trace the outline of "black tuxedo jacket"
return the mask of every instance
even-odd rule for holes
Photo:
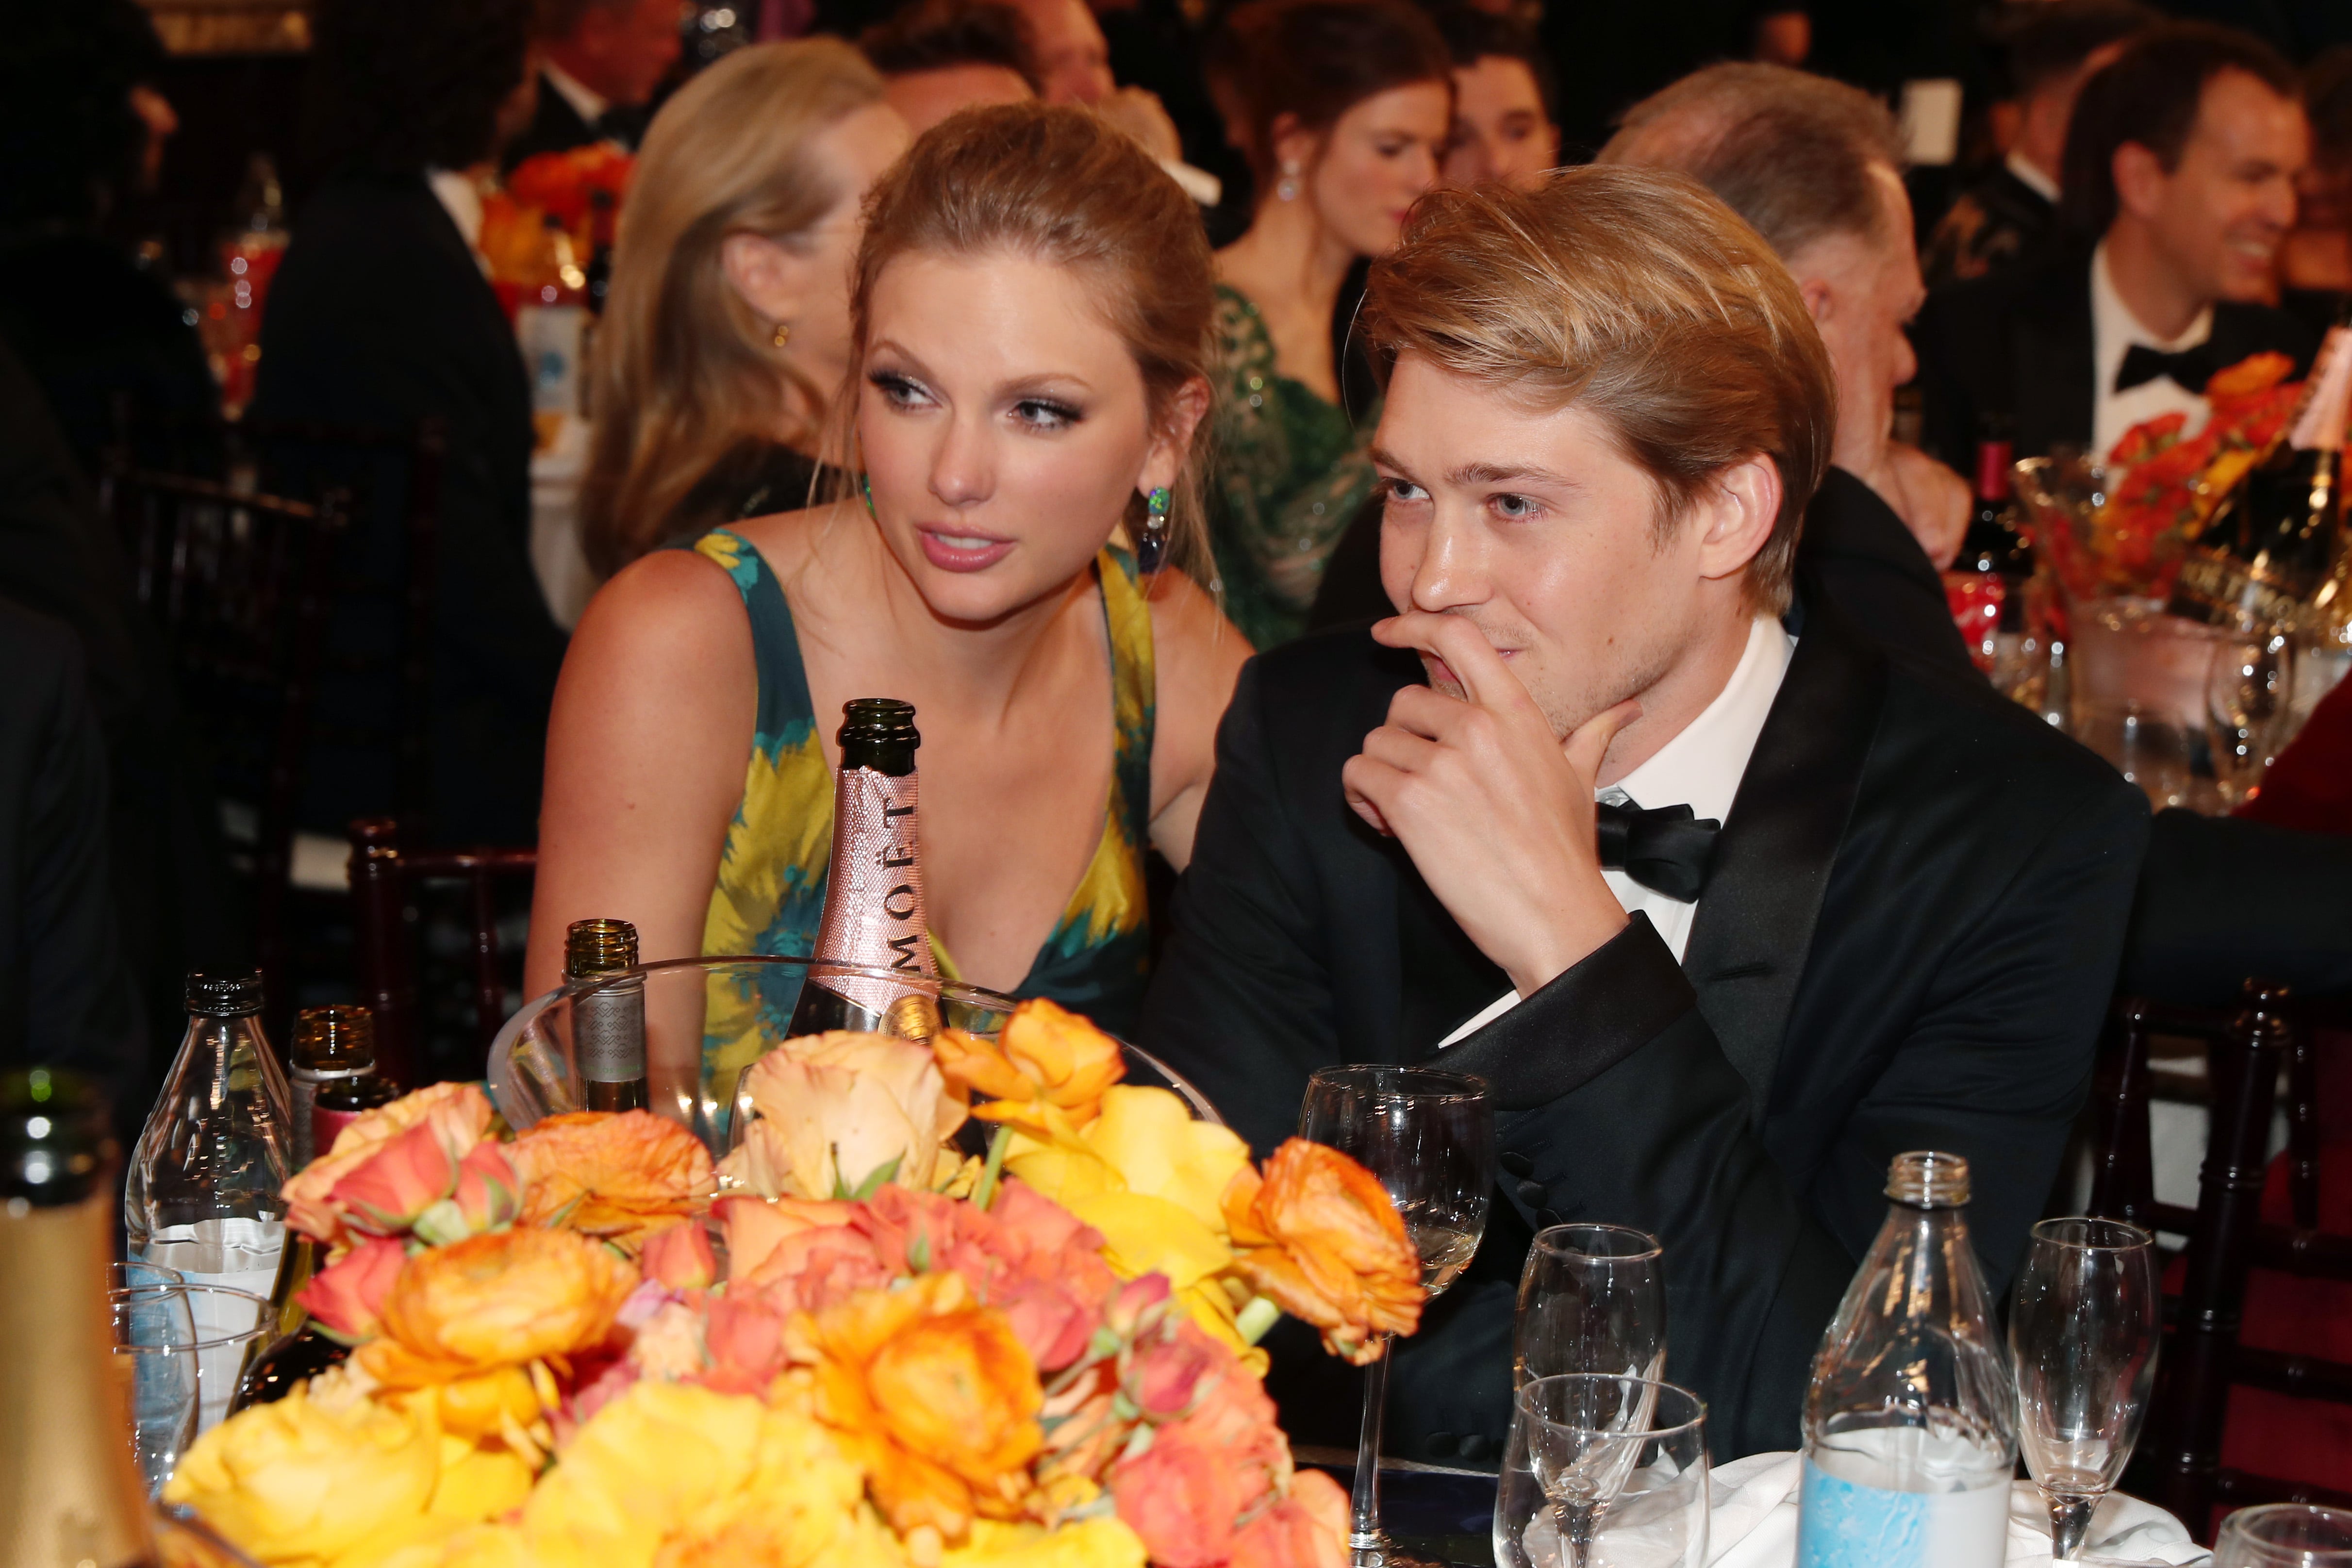
[[[1983,414],[2002,414],[2014,421],[2014,451],[2019,457],[2044,455],[2062,444],[2087,448],[2094,434],[2095,364],[2089,248],[2070,245],[2038,267],[1950,285],[1932,292],[1913,329],[1924,408],[1924,445],[1947,463],[1969,473]],[[2223,365],[2267,350],[2294,356],[2301,375],[2317,344],[2307,325],[2287,312],[2257,304],[2216,303],[2210,337]]]
[[[1729,813],[1681,965],[1643,917],[1506,1015],[1439,1056],[1435,1042],[1508,987],[1429,892],[1400,846],[1367,830],[1343,802],[1339,770],[1420,666],[1351,630],[1315,636],[1250,662],[1220,730],[1217,768],[1144,1017],[1142,1042],[1192,1079],[1261,1154],[1293,1132],[1307,1076],[1328,1063],[1429,1061],[1486,1076],[1496,1094],[1504,1183],[1479,1260],[1399,1352],[1391,1386],[1391,1452],[1488,1457],[1507,1427],[1513,1289],[1533,1227],[1571,1218],[1629,1223],[1663,1238],[1670,1299],[1669,1376],[1706,1397],[1718,1454],[1794,1448],[1811,1355],[1885,1207],[1881,1190],[1892,1155],[1927,1146],[1967,1155],[1974,1172],[1971,1232],[1999,1291],[2043,1204],[2088,1077],[2147,830],[2146,800],[2105,763],[1984,686],[1880,651],[1817,599]],[[1353,1434],[1353,1381],[1335,1361],[1276,1351],[1275,1386],[1290,1431],[1309,1442]]]
[[[528,158],[543,152],[564,152],[602,140],[605,132],[584,119],[542,71],[538,78],[535,116],[522,133],[501,152],[501,166],[508,172]]]
[[[545,604],[530,560],[530,393],[514,334],[472,251],[422,176],[341,176],[323,185],[299,217],[267,303],[255,411],[268,418],[319,421],[406,433],[429,414],[446,422],[433,576],[432,829],[443,841],[524,842],[534,840],[546,720],[566,640]],[[403,567],[405,495],[397,473],[345,477],[362,499],[341,577],[303,813],[306,825],[340,834],[352,816],[392,810],[394,770],[384,749],[336,738],[363,717],[397,712],[389,660],[402,607],[390,591]]]

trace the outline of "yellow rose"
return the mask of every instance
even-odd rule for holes
[[[190,1505],[231,1542],[266,1564],[328,1561],[424,1516],[439,1474],[439,1435],[430,1398],[358,1400],[338,1408],[311,1400],[307,1388],[298,1385],[285,1399],[243,1411],[199,1438],[163,1490],[166,1501]]]
[[[1183,1101],[1168,1090],[1120,1084],[1103,1092],[1100,1116],[1082,1132],[1081,1139],[1120,1176],[1129,1190],[1175,1203],[1222,1238],[1227,1233],[1221,1203],[1234,1176],[1249,1164],[1247,1144],[1227,1127],[1195,1119]]]
[[[977,1521],[967,1543],[944,1552],[940,1568],[1144,1568],[1146,1554],[1142,1542],[1129,1527],[1114,1516],[1099,1516],[1048,1530],[1037,1525]]]
[[[500,1443],[480,1446],[445,1433],[441,1439],[440,1474],[427,1511],[434,1517],[466,1525],[495,1519],[523,1504],[536,1478],[533,1465]]]
[[[760,1116],[747,1128],[743,1144],[722,1163],[721,1173],[762,1196],[828,1199],[863,1191],[882,1178],[926,1191],[954,1170],[961,1157],[944,1145],[966,1119],[965,1106],[950,1093],[929,1049],[910,1040],[877,1035],[835,1031],[788,1040],[753,1064],[743,1083]]]
[[[599,1568],[649,1568],[665,1540],[708,1506],[740,1490],[752,1473],[765,1408],[756,1396],[721,1394],[698,1385],[640,1381],[596,1413],[579,1431],[523,1505],[522,1526],[532,1561],[593,1563]]]
[[[725,1568],[728,1564],[758,1563],[763,1568],[894,1568],[904,1561],[895,1538],[862,1503],[866,1483],[861,1469],[845,1456],[835,1437],[803,1409],[771,1407],[761,1423],[752,1473],[742,1491],[706,1506],[664,1547],[657,1560],[660,1568]]]

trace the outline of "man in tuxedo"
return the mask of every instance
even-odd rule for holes
[[[646,107],[682,50],[678,0],[557,0],[541,7],[540,60],[535,114],[528,129],[505,150],[504,166],[509,170],[528,157],[610,140],[634,151],[646,126]]]
[[[2084,83],[2119,54],[2126,39],[2157,18],[2137,0],[2050,0],[2014,17],[2003,41],[2015,129],[2003,158],[1969,184],[1937,222],[1925,249],[1924,272],[1931,287],[2012,268],[2036,261],[2059,233],[2058,200],[2065,141],[2075,99]]]
[[[1933,293],[1914,333],[1921,362],[1927,445],[1948,462],[1965,461],[1988,414],[2011,421],[2020,457],[2070,445],[2104,455],[2136,424],[2176,411],[2187,414],[2193,434],[2210,411],[2201,393],[2210,375],[2259,351],[2277,350],[2307,363],[2315,340],[2303,322],[2263,303],[2273,287],[2275,253],[2295,217],[2295,180],[2308,159],[2308,135],[2293,67],[2252,36],[2208,23],[2168,23],[2144,31],[2082,89],[2066,144],[2063,201],[2076,240],[2038,267],[1950,286]]]
[[[1835,440],[1835,383],[1800,291],[1769,249],[1721,203],[1679,174],[1603,165],[1566,171],[1533,193],[1488,186],[1425,197],[1398,249],[1371,268],[1365,330],[1396,362],[1373,454],[1390,494],[1380,553],[1394,619],[1301,641],[1246,665],[1220,732],[1218,766],[1141,1033],[1262,1152],[1292,1132],[1307,1075],[1337,1061],[1436,1061],[1493,1085],[1504,1179],[1478,1259],[1395,1357],[1390,1430],[1409,1458],[1492,1458],[1507,1422],[1514,1283],[1534,1228],[1569,1218],[1626,1222],[1662,1238],[1670,1297],[1668,1375],[1706,1396],[1717,1453],[1794,1447],[1811,1355],[1882,1215],[1890,1156],[1927,1146],[1965,1155],[1976,1172],[1970,1230],[1998,1293],[2042,1207],[2086,1081],[2147,826],[2145,800],[2101,761],[1973,681],[1886,656],[1794,571],[1797,529]],[[1346,1440],[1352,1383],[1334,1363],[1276,1349],[1274,1385],[1296,1437]]]
[[[1752,64],[1707,68],[1633,108],[1597,161],[1676,169],[1700,181],[1757,230],[1788,267],[1827,350],[1837,384],[1837,423],[1830,465],[1806,513],[1799,556],[1842,612],[1883,643],[1962,670],[1969,661],[1937,573],[1958,550],[1970,510],[1969,487],[1949,469],[1890,436],[1895,392],[1916,369],[1905,328],[1924,297],[1902,172],[1902,137],[1891,113],[1858,89],[1784,68]]]

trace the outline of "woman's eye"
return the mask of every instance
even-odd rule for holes
[[[887,402],[894,408],[908,409],[917,407],[929,401],[928,391],[910,378],[895,372],[877,371],[868,376],[869,383],[880,392]]]
[[[1067,404],[1043,399],[1024,399],[1015,404],[1013,410],[1015,416],[1024,423],[1042,431],[1057,431],[1077,423],[1082,416],[1080,411]]]

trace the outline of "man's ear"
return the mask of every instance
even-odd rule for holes
[[[1801,297],[1818,331],[1828,325],[1833,308],[1833,292],[1827,282],[1817,277],[1807,277],[1800,282]]]
[[[2116,148],[2112,157],[2111,172],[2120,208],[2141,217],[2151,216],[2160,201],[2166,172],[2155,151],[2138,142],[2125,141]]]
[[[1740,573],[1769,540],[1780,509],[1784,487],[1775,461],[1759,453],[1718,473],[1694,501],[1695,523],[1699,528],[1699,567],[1701,575],[1712,580]]]
[[[812,297],[814,274],[813,259],[790,246],[760,235],[740,233],[729,235],[721,244],[721,267],[730,286],[756,315],[767,322],[791,324],[796,320]]]

